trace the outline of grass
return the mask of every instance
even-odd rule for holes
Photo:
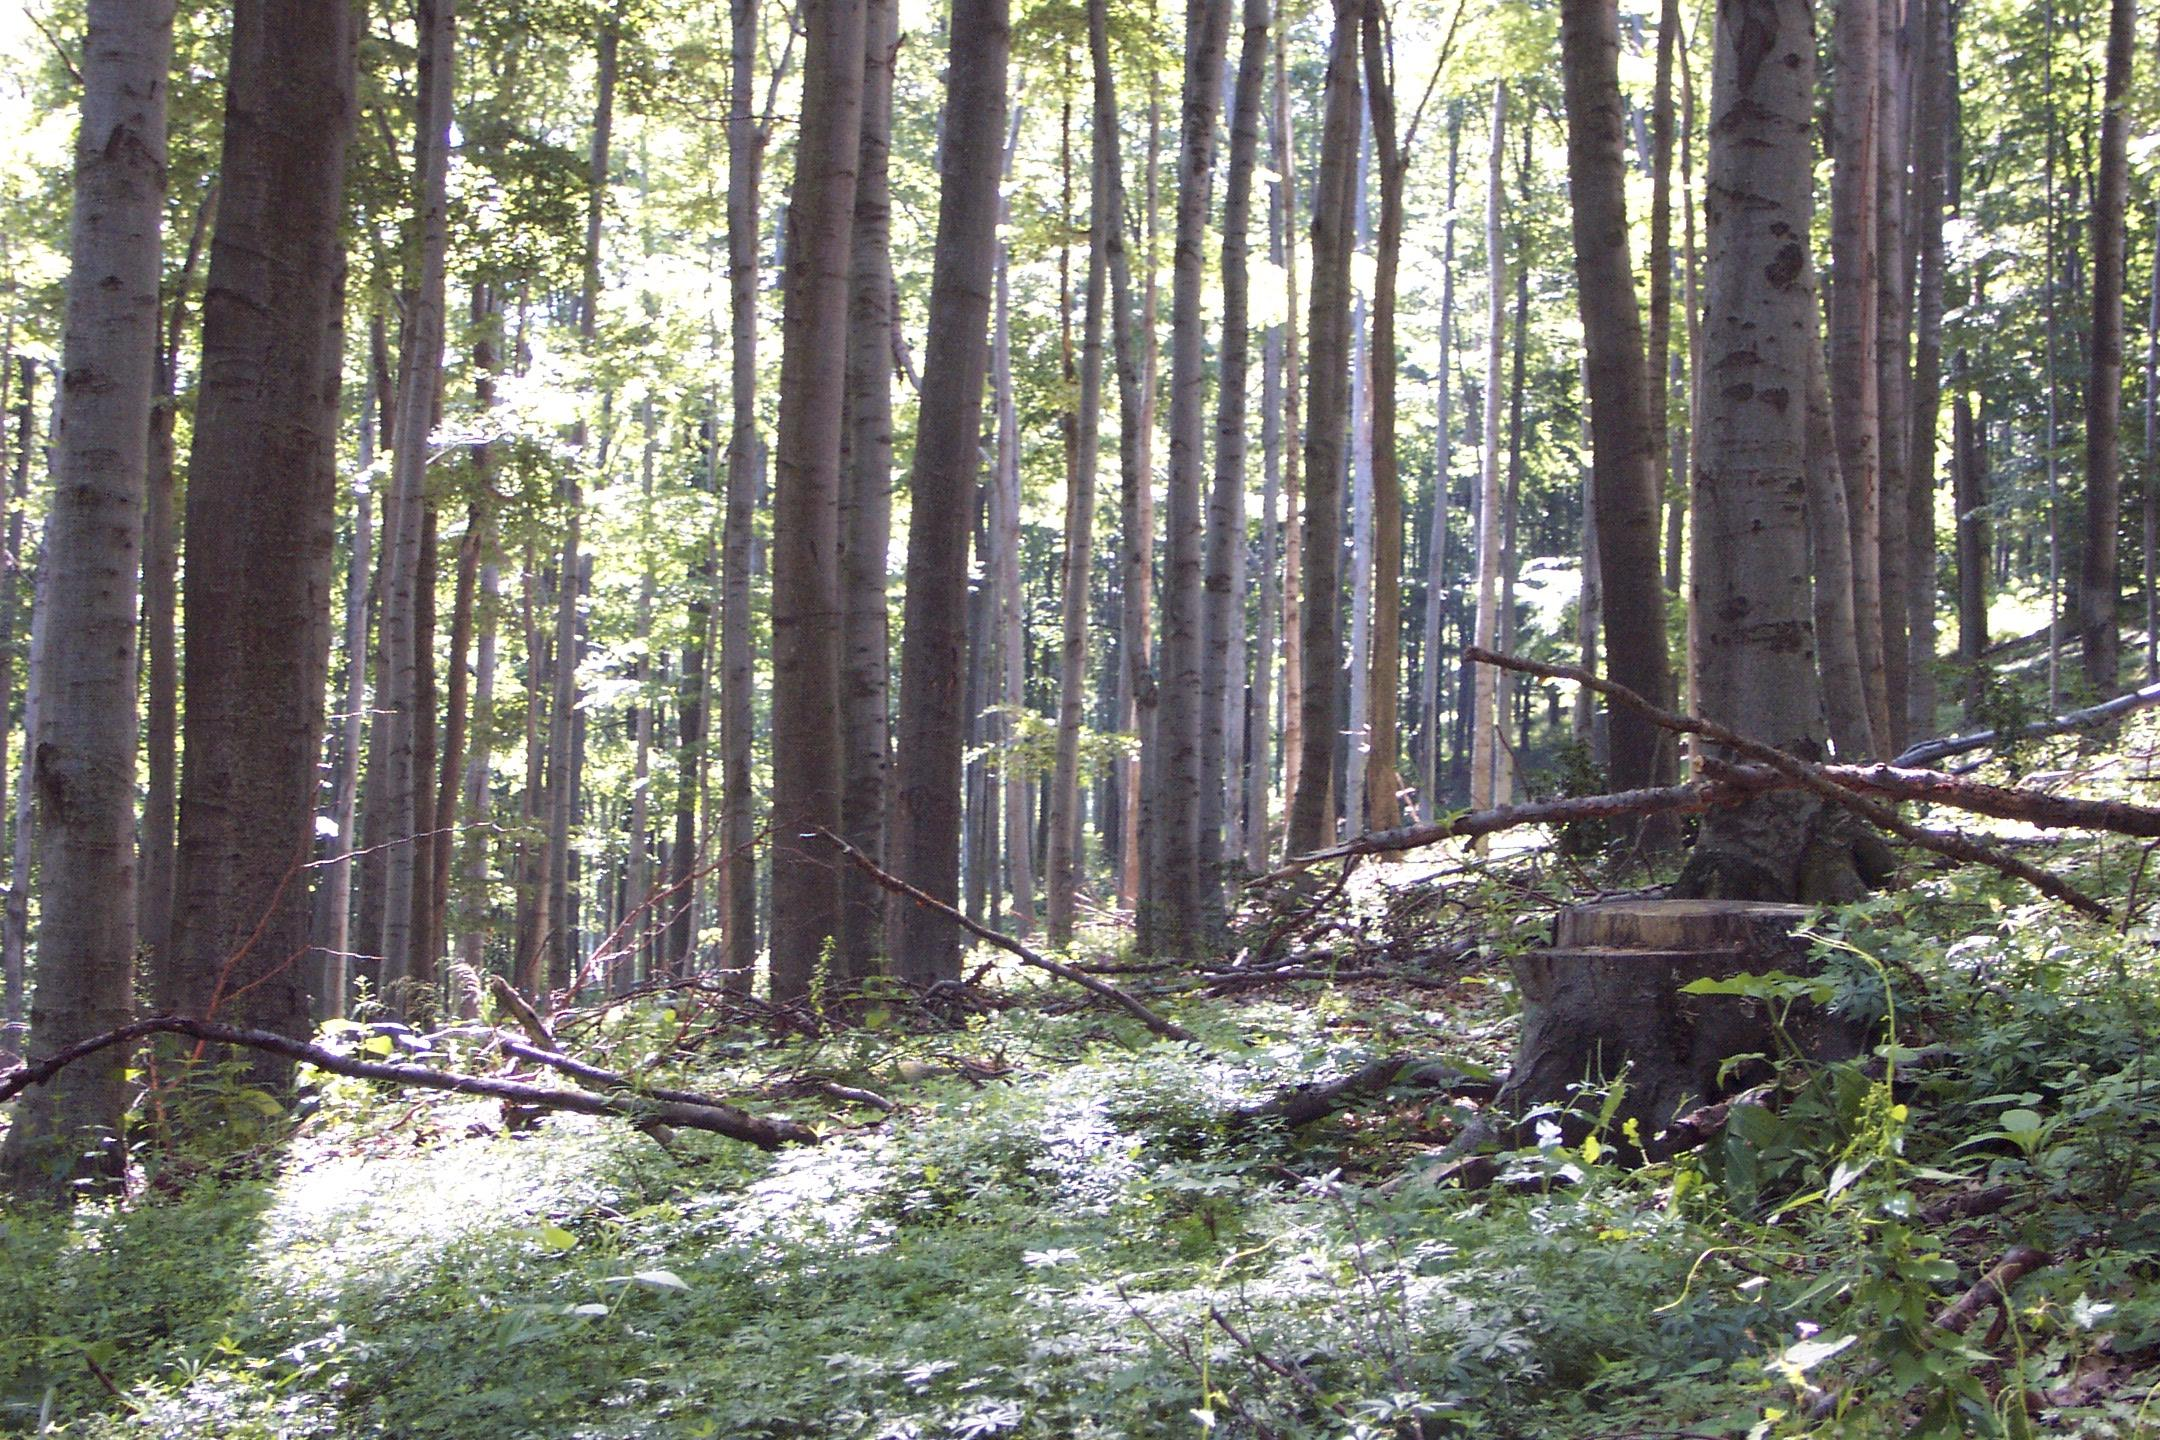
[[[2160,1166],[2146,1058],[2160,1025],[2151,940],[2066,917],[1982,874],[1918,871],[1909,887],[1824,918],[1824,935],[1867,951],[1837,969],[1846,1002],[1879,1005],[1894,976],[1905,1046],[1940,1045],[1949,1058],[1894,1094],[1852,1066],[1795,1076],[1783,1107],[1745,1111],[1716,1144],[1664,1166],[1625,1170],[1591,1147],[1532,1146],[1509,1163],[1578,1178],[1547,1193],[1465,1193],[1427,1178],[1466,1111],[1428,1096],[1400,1094],[1295,1134],[1230,1132],[1224,1114],[1276,1088],[1401,1048],[1496,1064],[1512,1039],[1510,988],[1492,953],[1433,986],[1305,984],[1224,1000],[1162,998],[1207,1046],[1160,1044],[1123,1019],[1039,1002],[939,1030],[900,1020],[811,1042],[738,1035],[665,1067],[701,1086],[743,1094],[768,1077],[808,1070],[881,1090],[904,1107],[893,1117],[786,1102],[831,1140],[774,1156],[697,1134],[663,1145],[622,1125],[566,1115],[514,1132],[490,1104],[396,1095],[317,1077],[314,1107],[278,1143],[69,1217],[0,1216],[0,1431],[99,1437],[846,1437],[2160,1435]],[[1548,913],[1530,898],[1583,883],[1538,851],[1483,872],[1378,866],[1345,893],[1337,936],[1460,933],[1529,944]],[[1962,1336],[1931,1319],[2018,1242],[2055,1256]],[[2117,841],[2050,858],[2119,899],[2141,855]],[[672,1018],[648,1009],[600,1033],[617,1064],[662,1054]],[[2144,731],[2076,781],[2096,793],[2137,791]],[[2017,1195],[2000,1213],[1930,1224],[1929,1202],[1995,1184]]]

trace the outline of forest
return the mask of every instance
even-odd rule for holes
[[[2160,1436],[2160,663],[2160,15],[2108,0],[0,0],[0,1435],[965,1440]]]

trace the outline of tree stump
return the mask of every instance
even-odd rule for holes
[[[1739,1091],[1768,1077],[1767,1058],[1726,1065],[1737,1056],[1774,1057],[1782,1047],[1775,1031],[1777,1005],[1753,997],[1686,995],[1681,988],[1698,979],[1777,971],[1804,976],[1818,968],[1793,931],[1810,909],[1797,905],[1721,900],[1657,900],[1607,903],[1569,908],[1560,913],[1554,945],[1510,960],[1522,1007],[1521,1033],[1514,1068],[1497,1098],[1500,1108],[1517,1115],[1539,1105],[1574,1103],[1576,1086],[1602,1086],[1625,1074],[1626,1089],[1613,1126],[1633,1118],[1645,1143],[1681,1112]],[[1872,1042],[1871,1028],[1800,999],[1784,1015],[1785,1038],[1805,1056],[1824,1060],[1853,1059]],[[1562,1124],[1572,1140],[1585,1131],[1585,1121]]]

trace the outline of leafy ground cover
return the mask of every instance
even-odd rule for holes
[[[1889,1042],[1871,1064],[1786,1069],[1780,1090],[1698,1151],[1643,1169],[1618,1164],[1619,1135],[1563,1146],[1555,1129],[1503,1159],[1502,1184],[1478,1193],[1435,1181],[1441,1149],[1476,1112],[1473,1103],[1404,1087],[1295,1132],[1231,1121],[1239,1107],[1396,1051],[1442,1056],[1467,1071],[1504,1066],[1513,1029],[1505,950],[1538,940],[1554,906],[1601,882],[1555,847],[1483,862],[1457,857],[1364,869],[1287,937],[1280,910],[1255,916],[1248,938],[1343,978],[1278,982],[1228,965],[1206,984],[1128,969],[1201,1043],[1175,1045],[1004,972],[993,983],[1018,1002],[941,1025],[896,1006],[811,1039],[702,1027],[665,999],[613,1010],[581,1038],[607,1064],[730,1094],[809,1074],[889,1096],[896,1113],[821,1099],[765,1100],[819,1126],[828,1142],[771,1156],[709,1135],[654,1136],[587,1116],[507,1117],[498,1105],[317,1077],[299,1120],[271,1119],[232,1094],[219,1156],[150,1153],[135,1192],[60,1221],[17,1213],[0,1219],[0,1429],[85,1436],[699,1437],[2160,1435],[2160,1147],[2154,935],[2137,919],[2102,927],[2038,904],[1992,877],[1914,867],[1904,887],[1819,919],[1833,1003],[1887,1014]],[[2024,841],[2032,852],[2142,916],[2156,878],[2129,844]],[[2142,790],[2136,746],[2097,760],[2064,748],[2016,757],[2022,771],[2096,794]]]

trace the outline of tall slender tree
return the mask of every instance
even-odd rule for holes
[[[1323,95],[1323,124],[1313,202],[1309,385],[1304,455],[1305,493],[1302,534],[1301,620],[1303,665],[1299,770],[1291,802],[1288,847],[1292,855],[1319,848],[1334,839],[1330,797],[1341,636],[1339,596],[1341,471],[1346,442],[1353,175],[1362,101],[1358,61],[1365,0],[1337,0]]]
[[[2136,0],[2111,0],[2099,154],[2092,206],[2093,264],[2093,307],[2089,337],[2090,373],[2085,399],[2086,522],[2080,592],[2080,627],[2086,686],[2101,696],[2113,695],[2120,687],[2119,576],[2119,532],[2121,504],[2120,422],[2124,359],[2124,304],[2128,178],[2127,142],[2136,17]]]
[[[1093,129],[1088,233],[1089,256],[1084,295],[1083,337],[1064,523],[1058,727],[1048,816],[1046,927],[1053,946],[1071,942],[1080,872],[1079,753],[1085,701],[1084,678],[1088,648],[1088,608],[1099,458],[1110,242],[1124,219],[1111,205],[1118,191],[1113,174],[1117,153],[1113,131],[1098,124]]]
[[[348,7],[303,0],[239,0],[234,9],[218,215],[203,310],[201,379],[188,475],[184,745],[174,937],[176,1006],[183,1013],[305,1036],[309,1027],[305,990],[296,966],[309,941],[302,867],[311,852],[328,652],[337,412],[341,376],[345,151],[355,122],[354,15]],[[258,1076],[282,1080],[290,1064],[257,1052],[249,1062]]]
[[[1151,888],[1140,915],[1142,947],[1152,953],[1173,954],[1189,951],[1215,928],[1201,885],[1203,792],[1208,788],[1202,754],[1205,706],[1203,584],[1204,348],[1202,304],[1206,267],[1205,244],[1230,9],[1229,0],[1199,0],[1188,9],[1179,150],[1170,337],[1172,353],[1164,575],[1162,588],[1160,697],[1153,731],[1155,830]]]
[[[1487,209],[1485,231],[1488,275],[1487,349],[1483,396],[1484,404],[1483,457],[1477,511],[1476,599],[1474,633],[1477,645],[1491,649],[1500,637],[1499,574],[1501,564],[1500,425],[1505,303],[1506,265],[1502,225],[1506,105],[1505,83],[1494,82],[1487,175]],[[1470,800],[1474,807],[1488,807],[1507,798],[1498,788],[1499,758],[1496,750],[1505,718],[1495,714],[1495,684],[1491,667],[1478,666],[1472,679]]]
[[[1857,637],[1873,737],[1886,745],[1892,733],[1884,677],[1880,520],[1881,490],[1878,376],[1875,360],[1878,294],[1877,277],[1877,0],[1836,0],[1833,36],[1833,155],[1829,372],[1841,478],[1847,493]]]
[[[757,408],[760,178],[768,131],[753,108],[760,0],[731,0],[731,94],[728,127],[727,245],[730,303],[730,425],[723,524],[719,659],[722,792],[720,846],[724,983],[735,993],[747,993],[758,955],[753,752],[752,546],[760,454]],[[670,884],[680,887],[684,860],[679,839]],[[686,904],[678,887],[670,904]]]
[[[1243,637],[1247,601],[1235,574],[1248,542],[1243,507],[1248,449],[1246,431],[1250,346],[1248,265],[1253,184],[1269,50],[1268,0],[1246,0],[1242,7],[1242,37],[1231,106],[1222,235],[1223,332],[1217,355],[1217,408],[1213,482],[1207,527],[1204,685],[1202,691],[1200,838],[1204,903],[1212,910],[1220,908],[1222,863],[1241,858],[1241,847],[1225,845],[1226,820],[1244,789],[1238,770],[1242,747],[1232,745],[1231,707],[1243,707],[1245,676],[1234,637]]]
[[[899,42],[897,0],[866,0],[863,99],[852,241],[847,372],[847,461],[841,500],[841,556],[844,621],[842,834],[866,853],[882,861],[889,765],[887,572],[891,537],[893,276],[890,252],[890,157],[894,69]],[[884,946],[884,893],[868,875],[851,866],[842,877],[842,935],[840,951],[849,982],[869,977]]]
[[[94,0],[87,9],[62,376],[66,395],[45,549],[46,694],[31,745],[38,802],[41,917],[38,978],[31,1019],[31,1054],[38,1059],[126,1021],[132,1010],[131,966],[135,942],[133,810],[137,730],[137,599],[158,337],[161,223],[165,190],[166,110],[172,42],[172,7],[168,0]],[[125,1103],[124,1053],[113,1049],[62,1072],[57,1083],[32,1092],[0,1148],[0,1185],[23,1197],[64,1198],[77,1175],[115,1176],[125,1159],[115,1140]]]
[[[1599,572],[1606,617],[1607,662],[1612,679],[1648,696],[1671,694],[1660,559],[1661,429],[1653,420],[1651,377],[1661,371],[1647,370],[1629,252],[1625,195],[1624,126],[1618,79],[1619,17],[1613,0],[1566,0],[1560,15],[1568,125],[1568,159],[1577,289],[1586,342]],[[1662,734],[1638,714],[1617,710],[1610,717],[1610,778],[1616,789],[1651,784],[1661,776]]]
[[[909,479],[910,513],[896,752],[898,768],[891,850],[894,872],[947,904],[958,901],[968,537],[974,511],[983,399],[1010,43],[1009,0],[955,0],[951,24],[941,156],[941,193],[917,438]],[[901,977],[921,984],[958,975],[958,933],[949,921],[913,905],[895,910],[892,954]]]
[[[423,699],[422,667],[432,675],[434,636],[420,624],[429,512],[428,465],[444,343],[444,299],[448,238],[447,173],[452,102],[456,0],[418,0],[419,72],[412,204],[420,239],[416,268],[409,284],[393,441],[390,489],[385,510],[384,697],[387,773],[379,798],[389,822],[381,937],[384,989],[396,1004],[409,1003],[403,987],[432,980],[424,936],[414,934],[415,907],[427,903],[432,848],[420,822],[420,792],[429,781],[418,743]]]

